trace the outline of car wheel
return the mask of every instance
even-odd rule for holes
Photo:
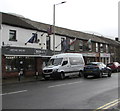
[[[117,70],[116,68],[116,72],[119,72],[118,68]]]
[[[111,71],[108,72],[108,77],[111,77]]]
[[[44,78],[45,80],[49,80],[51,78],[45,77]]]
[[[84,74],[84,78],[87,78],[89,76],[86,74]]]
[[[60,79],[62,79],[62,81],[65,77],[64,73],[62,71],[60,74]]]
[[[99,72],[99,73],[98,77],[101,78],[102,78],[102,72]]]

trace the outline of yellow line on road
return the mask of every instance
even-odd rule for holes
[[[120,98],[118,99],[117,99],[104,105],[100,107],[93,111],[99,111],[97,110],[102,111],[102,109],[107,109],[115,105],[120,102]]]
[[[120,102],[120,101],[117,101],[117,102],[110,105],[104,108],[105,109],[107,109],[113,106],[114,106]]]

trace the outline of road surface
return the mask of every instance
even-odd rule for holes
[[[3,102],[3,109],[92,109],[90,110],[104,108],[108,109],[116,106],[119,100],[118,89],[118,80],[120,73],[113,73],[111,77],[96,78],[92,78],[92,77],[87,79],[81,78],[67,78],[64,80],[56,80],[40,81],[24,83],[8,85],[4,85],[2,94],[1,94]]]

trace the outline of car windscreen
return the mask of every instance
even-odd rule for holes
[[[49,60],[48,65],[48,66],[55,65],[53,66],[61,65],[61,63],[63,59],[64,58],[53,58]]]
[[[109,64],[106,65],[108,66],[113,66],[113,63],[109,63]]]

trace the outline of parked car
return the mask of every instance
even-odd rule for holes
[[[101,78],[103,75],[108,75],[106,76],[111,77],[111,73],[112,75],[111,71],[112,73],[111,68],[107,67],[104,63],[100,62],[91,62],[89,63],[84,67],[83,74],[84,78],[87,78],[89,75],[93,75],[92,76]]]
[[[111,68],[112,72],[116,72],[120,71],[120,64],[117,62],[111,62],[113,63],[108,63],[107,66]]]

